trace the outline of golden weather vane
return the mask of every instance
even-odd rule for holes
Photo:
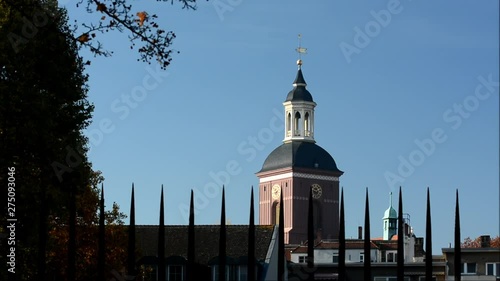
[[[307,48],[305,48],[301,47],[301,39],[302,35],[300,34],[298,34],[298,48],[297,46],[296,51],[299,55],[299,59],[297,61],[297,65],[301,66],[302,64],[301,55],[303,54],[307,54]]]

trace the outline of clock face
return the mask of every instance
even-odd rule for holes
[[[272,187],[272,198],[276,200],[280,198],[281,189],[280,185],[276,184]]]
[[[318,184],[313,184],[312,187],[312,195],[314,199],[319,199],[321,197],[322,193],[322,189],[320,185]]]

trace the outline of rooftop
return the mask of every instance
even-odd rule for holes
[[[218,256],[219,235],[220,225],[195,225],[195,250],[197,263],[206,264],[213,258]],[[188,229],[188,225],[170,225],[165,227],[165,242],[166,240],[165,253],[165,257],[176,256],[180,256],[187,259],[187,251]],[[226,225],[227,241],[227,257],[238,258],[247,256],[248,230],[248,225]],[[158,226],[154,225],[138,225],[136,228],[136,244],[142,257],[150,256],[157,257],[158,235]],[[264,260],[266,256],[274,228],[272,225],[255,225],[255,254],[257,260]]]

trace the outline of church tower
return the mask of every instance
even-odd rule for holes
[[[397,220],[398,218],[396,210],[392,207],[392,192],[390,192],[390,201],[389,208],[385,211],[383,219],[383,240],[389,240],[393,237],[392,236],[397,234]]]
[[[264,225],[276,224],[278,221],[280,192],[283,192],[285,240],[285,244],[297,244],[307,240],[307,216],[309,189],[313,189],[314,225],[317,238],[330,239],[338,238],[339,210],[339,177],[344,173],[338,169],[335,161],[328,152],[316,144],[314,137],[315,130],[314,123],[314,110],[316,105],[311,94],[306,88],[306,83],[302,71],[302,60],[298,59],[297,63],[298,69],[296,77],[293,83],[293,88],[288,94],[284,102],[285,128],[283,144],[270,153],[257,175],[259,179],[259,224]],[[299,45],[298,51],[306,50]]]

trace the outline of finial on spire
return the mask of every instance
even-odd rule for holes
[[[299,67],[300,70],[302,64],[301,55],[303,54],[307,54],[307,48],[305,48],[301,47],[301,39],[302,35],[300,34],[298,34],[298,48],[296,48],[296,50],[299,55],[299,59],[297,60],[297,64]]]
[[[390,192],[390,207],[392,207],[392,192]]]

